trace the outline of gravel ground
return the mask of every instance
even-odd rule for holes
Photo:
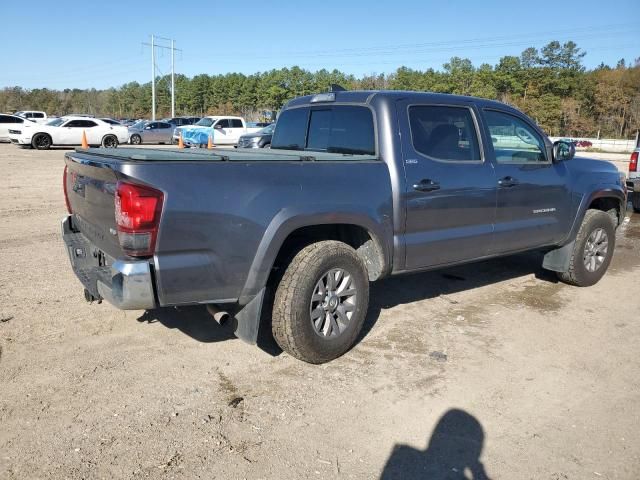
[[[0,355],[0,479],[72,478],[337,479],[413,478],[574,479],[640,479],[640,326],[637,313],[640,309],[640,215],[634,216],[619,230],[617,251],[610,271],[598,285],[584,289],[565,286],[540,268],[541,256],[535,253],[387,280],[372,285],[371,307],[363,337],[350,353],[324,366],[310,366],[268,347],[266,352],[235,339],[228,327],[215,324],[200,307],[151,311],[119,311],[107,304],[87,304],[69,266],[59,234],[59,220],[65,213],[61,184],[63,151],[36,152],[2,144],[0,148]],[[625,156],[609,159],[625,170]]]

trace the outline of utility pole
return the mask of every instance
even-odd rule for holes
[[[147,43],[143,42],[143,45],[152,47],[151,48],[152,94],[152,120],[156,120],[156,96],[155,83],[156,73],[155,50],[158,48],[169,50],[171,51],[171,113],[172,117],[175,117],[175,52],[178,51],[182,52],[182,50],[175,48],[175,40],[154,35],[151,35],[151,43]],[[161,40],[170,42],[170,46],[162,45],[157,43],[157,40]]]
[[[155,87],[155,54],[154,35],[151,35],[151,56],[152,78],[151,84],[152,88],[152,121],[156,121],[156,110]]]
[[[175,48],[174,46],[175,42],[172,38],[171,43],[171,116],[175,118]]]

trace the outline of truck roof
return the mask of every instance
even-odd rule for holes
[[[473,102],[483,107],[488,107],[513,108],[508,105],[497,101],[476,97],[443,93],[410,91],[398,90],[358,90],[354,91],[341,91],[331,92],[334,96],[335,100],[321,101],[315,103],[312,101],[316,95],[309,95],[296,98],[287,103],[285,108],[311,104],[350,103],[359,104],[370,104],[376,99],[384,98],[393,101],[400,99],[410,98],[420,102],[441,103],[464,103]]]

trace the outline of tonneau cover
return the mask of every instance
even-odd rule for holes
[[[192,161],[236,161],[240,162],[255,161],[367,161],[376,160],[377,157],[370,155],[333,153],[310,151],[264,149],[213,149],[209,150],[197,148],[183,149],[120,148],[114,149],[94,148],[84,149],[77,148],[76,152],[80,154],[87,154],[116,159],[123,161],[157,161],[161,162]]]

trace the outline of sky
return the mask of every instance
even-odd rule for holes
[[[485,62],[495,65],[503,55],[518,55],[527,47],[541,47],[552,40],[574,40],[586,53],[584,64],[588,69],[603,63],[614,66],[621,57],[631,62],[640,56],[640,0],[484,1],[377,0],[267,1],[104,0],[100,1],[29,0],[29,2],[3,1],[0,11],[0,45],[4,45],[0,67],[0,87],[19,86],[26,88],[99,88],[116,87],[131,81],[148,82],[151,78],[151,52],[147,45],[152,34],[176,40],[176,72],[190,77],[198,74],[251,73],[296,65],[311,70],[336,69],[358,76],[375,73],[391,73],[401,66],[424,70],[428,68],[440,69],[451,56],[467,57],[477,66]],[[156,54],[157,76],[171,72],[170,51],[161,49]]]

